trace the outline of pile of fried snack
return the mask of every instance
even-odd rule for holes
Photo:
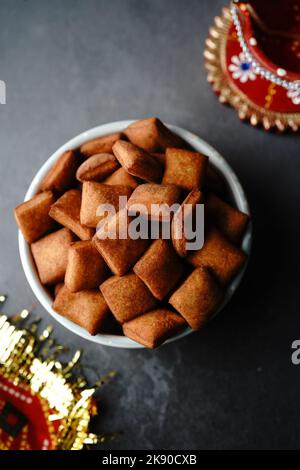
[[[40,281],[54,296],[53,309],[87,330],[91,335],[110,332],[123,334],[149,348],[156,347],[188,326],[196,330],[202,327],[222,303],[225,289],[246,261],[246,256],[240,246],[249,217],[223,200],[227,193],[224,181],[205,156],[192,150],[183,140],[172,132],[157,117],[134,122],[121,133],[110,134],[85,143],[78,149],[65,151],[58,159],[41,183],[38,194],[15,208],[15,218],[24,237],[30,245]],[[132,204],[142,204],[147,207],[153,204],[188,204],[193,208],[199,203],[205,203],[205,240],[203,248],[197,251],[187,251],[185,238],[173,235],[183,228],[176,213],[172,221],[173,240],[159,239],[97,238],[96,227],[103,215],[97,215],[98,205],[109,203],[116,207],[116,215],[110,219],[120,230],[124,220],[131,221],[128,210]],[[118,209],[119,196],[128,196],[127,208]]]

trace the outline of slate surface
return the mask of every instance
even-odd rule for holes
[[[223,1],[142,0],[28,1],[2,0],[0,7],[0,77],[7,84],[7,105],[0,105],[0,158],[1,178],[0,201],[1,226],[0,235],[0,290],[10,294],[5,310],[10,314],[35,302],[20,265],[17,243],[17,232],[11,211],[22,199],[35,172],[54,150],[67,140],[85,129],[110,121],[156,115],[166,121],[189,129],[207,140],[225,156],[238,174],[248,195],[254,218],[254,246],[248,272],[237,294],[220,316],[203,331],[156,351],[126,351],[100,347],[78,338],[55,322],[56,336],[73,350],[83,348],[92,379],[112,369],[119,371],[119,377],[101,390],[101,418],[94,424],[98,432],[123,430],[125,434],[116,442],[103,444],[103,448],[127,449],[192,448],[224,449],[241,448],[299,448],[298,404],[300,385],[300,370],[291,363],[291,342],[300,335],[299,314],[299,246],[300,224],[298,216],[300,158],[298,136],[267,134],[239,122],[235,112],[219,104],[206,81],[202,55],[208,28],[223,5]],[[38,305],[45,325],[51,320],[48,314]]]

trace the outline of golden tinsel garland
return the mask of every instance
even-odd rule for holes
[[[29,313],[26,308],[13,317],[9,318],[1,312],[0,317],[0,449],[16,449],[81,450],[84,445],[102,442],[116,437],[117,433],[98,435],[89,432],[90,417],[97,414],[96,402],[93,397],[95,392],[102,384],[115,375],[113,371],[95,383],[94,387],[88,388],[86,379],[81,374],[75,375],[75,368],[79,369],[81,353],[77,351],[69,362],[65,364],[58,360],[58,356],[65,348],[61,345],[56,343],[52,336],[53,327],[49,326],[38,335],[38,320],[32,322],[27,326],[22,326],[25,319],[28,319]],[[0,303],[4,303],[5,295],[0,295]]]

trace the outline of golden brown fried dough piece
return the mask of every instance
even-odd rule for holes
[[[149,152],[159,152],[163,151],[168,147],[175,147],[184,148],[187,146],[186,142],[167,128],[158,118],[153,117],[137,121],[128,126],[124,133],[133,144]]]
[[[130,273],[122,277],[114,276],[106,280],[100,287],[102,293],[110,309],[115,317],[121,324],[134,318],[152,309],[156,306],[157,302],[143,282],[134,273]]]
[[[184,269],[184,265],[180,258],[177,255],[171,245],[167,240],[155,240],[146,252],[136,264],[133,269],[134,271],[147,286],[152,293],[157,299],[161,300],[166,297],[169,292],[173,289],[183,273]]]
[[[245,253],[227,240],[217,229],[211,228],[205,237],[205,242],[203,248],[189,255],[188,259],[191,264],[196,267],[200,267],[200,266],[208,268],[213,272],[221,284],[225,285],[229,283],[234,276],[241,268],[245,264],[247,257]]]
[[[193,217],[194,211],[196,205],[201,203],[202,199],[202,194],[199,190],[195,190],[190,192],[182,204],[179,210],[176,212],[172,221],[171,231],[172,233],[172,240],[173,246],[175,250],[180,257],[186,257],[187,253],[186,245],[187,241],[185,234],[185,223],[190,222],[190,218]]]
[[[201,189],[205,175],[208,159],[209,158],[197,152],[173,148],[168,148],[166,151],[166,156],[165,171],[162,182],[164,184],[174,184],[185,190],[190,191],[197,189]]]
[[[55,202],[52,206],[49,213],[50,217],[58,222],[62,225],[69,229],[78,236],[81,240],[88,240],[92,238],[95,232],[93,229],[81,225],[80,220],[81,196],[81,190],[73,189],[68,191]]]
[[[169,208],[180,200],[181,189],[174,185],[164,185],[150,183],[139,185],[134,191],[128,201],[127,206],[129,214],[131,209],[133,209],[136,204],[144,206],[144,211],[142,207],[139,208],[139,213],[149,218],[162,220],[167,217],[169,221],[170,213]],[[153,207],[153,205],[161,206],[166,205],[165,209],[162,207]]]
[[[223,299],[223,293],[211,274],[204,268],[197,268],[192,273],[176,291],[172,295],[169,300],[169,302],[184,318],[192,329],[196,330],[202,327],[205,322],[216,312]]]
[[[71,244],[74,240],[74,236],[70,230],[63,228],[42,238],[31,245],[31,250],[37,269],[41,283],[50,285],[59,283],[64,279],[68,258],[68,250]]]
[[[129,142],[119,140],[114,144],[113,148],[113,152],[116,157],[121,165],[126,171],[132,175],[140,178],[146,181],[151,182],[160,182],[163,175],[163,169],[161,165],[155,157],[141,149]]]
[[[35,196],[29,200],[17,206],[14,210],[14,215],[17,223],[25,239],[28,243],[32,243],[40,238],[48,232],[55,228],[55,222],[49,216],[49,211],[51,206],[55,201],[55,197],[51,191],[45,191]]]
[[[110,175],[119,168],[119,164],[117,160],[113,154],[107,153],[100,153],[92,156],[82,163],[78,169],[76,173],[76,179],[82,182],[85,181],[93,181],[100,182]]]
[[[117,212],[119,209],[119,197],[124,196],[129,197],[132,191],[131,186],[115,185],[108,185],[103,183],[89,182],[84,182],[82,190],[82,199],[80,215],[80,222],[88,227],[97,227],[98,223],[107,215],[105,213],[97,215],[97,211],[100,205],[109,204],[114,207]]]
[[[62,154],[60,158],[54,164],[42,181],[40,187],[40,191],[51,190],[55,192],[61,193],[71,188],[75,184],[76,180],[75,176],[77,169],[81,162],[79,157],[74,150],[68,150]]]
[[[103,153],[112,153],[112,146],[117,140],[126,138],[123,133],[117,132],[108,135],[91,140],[80,146],[80,153],[86,158],[90,157],[96,154]]]
[[[235,243],[239,243],[246,228],[246,226],[249,220],[249,216],[246,214],[236,209],[225,202],[214,194],[210,194],[206,200],[205,207],[207,214],[214,224],[231,242]]]
[[[65,284],[71,292],[76,292],[82,290],[86,290],[98,288],[108,275],[109,271],[107,266],[104,260],[91,241],[79,241],[72,244],[69,249],[68,258],[68,262],[65,277]]]
[[[99,239],[97,232],[93,238],[93,242],[113,273],[119,276],[124,275],[136,262],[145,251],[149,245],[149,239],[139,239],[133,240],[128,233],[128,224],[133,220],[128,215],[126,210],[120,210],[114,217],[110,218],[104,228],[100,230],[100,234],[106,232],[106,233],[115,232],[116,238]]]
[[[93,290],[85,290],[75,293],[70,292],[66,286],[64,285],[59,291],[52,308],[61,315],[67,318],[80,326],[86,330],[92,335],[96,335],[99,331],[105,319],[109,312],[109,309],[99,289]]]
[[[140,316],[124,324],[123,329],[124,334],[131,339],[149,348],[154,348],[158,346],[168,339],[176,334],[186,326],[185,320],[178,314],[166,309],[157,309]]]
[[[138,181],[123,168],[122,167],[117,170],[104,181],[105,184],[114,185],[121,185],[130,186],[133,190],[139,185]]]

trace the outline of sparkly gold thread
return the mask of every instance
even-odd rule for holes
[[[95,389],[81,389],[87,382],[83,379],[70,382],[66,379],[71,376],[71,371],[80,358],[81,353],[77,352],[71,361],[63,366],[58,361],[47,358],[43,359],[36,357],[35,351],[36,347],[47,341],[52,330],[51,328],[46,329],[39,338],[33,336],[37,329],[37,323],[26,329],[20,329],[9,321],[5,315],[0,314],[0,372],[3,377],[20,386],[24,383],[27,388],[38,396],[45,415],[49,417],[47,424],[50,437],[55,448],[74,450],[79,450],[87,443],[93,443],[112,438],[117,434],[96,436],[90,433],[88,429],[91,416],[98,413],[92,399]],[[22,431],[21,445],[24,450],[28,444],[27,434],[28,430],[26,426]],[[8,439],[5,443],[0,441],[0,449],[8,449],[12,444],[12,439]],[[61,421],[58,431],[56,433],[53,424],[56,418]],[[4,302],[5,297],[0,295],[0,302]],[[18,313],[18,319],[23,317]],[[61,352],[61,347],[56,350]]]

